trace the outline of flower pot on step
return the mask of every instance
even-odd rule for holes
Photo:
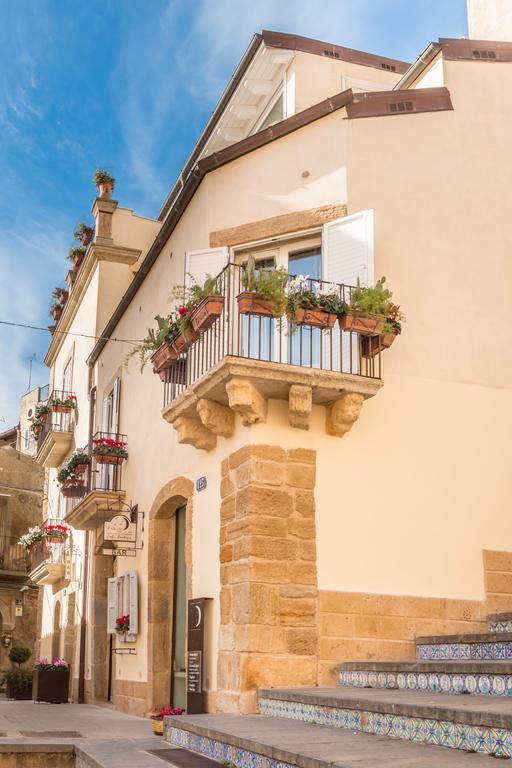
[[[49,670],[35,669],[33,675],[33,700],[36,702],[63,703],[68,703],[69,690],[70,669],[69,667],[56,670]]]
[[[329,329],[334,327],[336,321],[337,315],[318,308],[313,308],[299,307],[294,318],[291,319],[292,322],[299,325],[307,325],[323,329]]]
[[[388,349],[393,343],[397,335],[394,333],[387,333],[377,336],[366,336],[361,338],[361,352],[362,356],[369,359],[374,357],[385,349]]]
[[[157,735],[163,735],[163,719],[161,720],[152,719],[151,724],[152,722],[152,729],[154,734]]]
[[[153,364],[153,372],[160,374],[160,372],[165,371],[173,362],[178,356],[171,343],[172,342],[164,342],[154,353],[151,357],[151,361]]]
[[[191,319],[192,326],[195,331],[202,332],[206,331],[213,325],[217,318],[221,316],[224,306],[224,296],[220,295],[210,295],[201,301],[192,314]]]
[[[186,351],[193,343],[199,339],[199,333],[192,328],[188,328],[176,337],[172,340],[172,345],[177,355],[179,355]]]
[[[382,332],[387,318],[383,315],[365,313],[361,313],[355,310],[350,309],[339,319],[341,330],[356,332],[364,335],[371,336],[378,335]]]
[[[6,683],[6,699],[23,700],[32,700],[32,681],[28,681],[26,685],[22,686],[15,686],[12,681],[8,680]]]
[[[263,299],[258,293],[244,291],[237,296],[238,310],[240,314],[252,314],[262,316],[274,317],[278,316],[271,301]]]

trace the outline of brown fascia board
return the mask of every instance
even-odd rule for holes
[[[480,62],[512,62],[512,42],[491,41],[485,40],[462,39],[440,38],[439,43],[442,49],[443,57],[447,60],[468,60]]]
[[[452,110],[453,108],[449,90],[445,87],[432,88],[370,92],[356,94],[351,102],[347,106],[347,119],[352,119],[381,116],[389,116],[408,115],[418,113]]]
[[[17,427],[13,427],[1,433],[0,434],[0,441],[15,439],[17,438]]]
[[[410,86],[421,74],[438,54],[441,50],[441,45],[438,43],[431,42],[415,62],[412,63],[403,76],[394,86],[394,90],[401,90]]]
[[[376,68],[381,70],[392,71],[402,74],[406,72],[410,65],[408,62],[361,51],[306,37],[285,33],[263,30],[262,35],[264,44],[273,47],[299,51],[331,58],[338,59],[352,63]]]
[[[137,272],[111,317],[87,360],[89,365],[94,364],[105,345],[114,332],[117,325],[136,294],[178,223],[205,175],[209,172],[220,167],[338,110],[348,105],[354,97],[350,88],[290,117],[264,130],[252,135],[213,154],[198,162],[188,175],[175,202]]]
[[[230,80],[191,153],[172,189],[163,204],[158,215],[158,220],[163,220],[183,186],[183,181],[194,166],[200,154],[211,135],[214,127],[246,72],[247,68],[254,57],[262,42],[262,34],[255,34],[250,44]]]

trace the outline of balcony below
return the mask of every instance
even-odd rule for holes
[[[34,458],[38,465],[48,468],[57,468],[71,451],[73,438],[74,408],[63,405],[55,405],[44,417],[37,439],[37,452]],[[50,406],[53,401],[65,402],[74,397],[73,393],[68,392],[54,391],[47,402]]]
[[[228,437],[233,434],[236,413],[245,426],[266,421],[268,399],[287,400],[290,427],[307,430],[313,405],[325,406],[325,430],[330,435],[341,437],[350,429],[359,416],[364,401],[377,393],[384,383],[381,377],[381,350],[377,343],[364,343],[360,333],[342,328],[341,321],[322,328],[303,324],[292,327],[285,316],[278,318],[240,312],[237,296],[242,293],[241,267],[230,263],[218,277],[218,292],[222,297],[223,312],[164,373],[165,380],[163,418],[173,425],[178,434],[178,442],[192,445],[199,449],[210,450],[215,447],[218,436]],[[343,302],[350,303],[351,286],[338,285],[336,289]],[[309,281],[318,284],[315,290],[322,290],[321,281]]]
[[[81,484],[75,488],[76,492],[69,495],[66,501],[65,523],[77,530],[96,530],[98,525],[99,512],[111,509],[125,501],[126,493],[122,488],[122,460],[119,464],[106,463],[98,456],[94,456],[91,450],[91,461],[81,479]],[[126,443],[126,434],[112,433],[97,432],[94,437],[93,442],[99,438]],[[66,495],[66,489],[63,489],[62,493]]]
[[[66,577],[66,542],[51,543],[45,540],[35,543],[32,547],[30,553],[31,567],[29,577],[34,584],[39,585],[52,585],[63,582]]]
[[[27,550],[23,546],[18,543],[18,537],[4,536],[0,536],[0,584],[4,582],[26,582],[30,569],[30,559]]]

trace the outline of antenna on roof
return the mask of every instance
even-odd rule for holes
[[[29,360],[29,376],[27,392],[30,392],[31,385],[32,369],[33,362],[35,361],[36,357],[36,353],[32,353],[28,360]]]

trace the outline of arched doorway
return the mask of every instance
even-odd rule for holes
[[[191,533],[193,482],[182,477],[168,483],[157,496],[150,511],[149,532],[148,573],[148,707],[183,706],[185,693],[186,609],[187,599],[190,595],[191,573]]]
[[[61,658],[61,604],[60,600],[57,600],[54,607],[53,633],[52,636],[52,658]]]

